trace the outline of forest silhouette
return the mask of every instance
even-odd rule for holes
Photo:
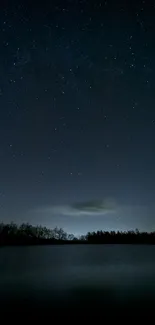
[[[112,231],[108,232],[102,230],[94,232],[89,232],[85,235],[80,236],[76,237],[72,234],[68,234],[61,228],[55,227],[57,228],[51,229],[47,228],[40,225],[38,226],[34,226],[28,223],[24,223],[20,225],[18,225],[12,222],[5,224],[0,222],[0,245],[32,245],[65,244],[155,244],[155,232],[141,232],[137,229],[134,231]]]

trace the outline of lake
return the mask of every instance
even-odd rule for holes
[[[62,245],[58,246],[38,246],[16,247],[4,247],[0,248],[0,310],[13,308],[15,310],[32,308],[36,308],[40,310],[44,308],[54,309],[62,307],[68,308],[72,307],[85,308],[93,306],[99,307],[102,306],[118,307],[132,306],[138,308],[144,306],[151,307],[155,301],[155,246],[115,245]]]

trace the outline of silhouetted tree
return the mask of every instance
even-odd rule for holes
[[[55,239],[60,240],[67,240],[67,233],[61,228],[57,228],[57,227],[53,229],[54,237]]]
[[[73,234],[68,234],[67,239],[67,240],[72,241],[74,240],[74,235]]]

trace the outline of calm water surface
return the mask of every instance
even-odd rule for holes
[[[155,300],[155,246],[113,245],[68,245],[64,246],[9,247],[0,248],[0,308],[4,308],[6,305],[23,306],[47,306],[51,308],[78,305],[83,306],[96,304],[97,306],[105,304],[134,304],[142,303],[151,305]]]

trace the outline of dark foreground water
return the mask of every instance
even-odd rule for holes
[[[68,245],[64,246],[48,246],[26,247],[8,247],[0,248],[0,312],[5,310],[17,312],[22,311],[26,313],[37,310],[37,313],[42,311],[46,312],[58,309],[70,310],[74,308],[89,310],[100,308],[105,311],[121,308],[133,308],[142,310],[150,308],[154,309],[155,303],[155,246],[105,245]]]

